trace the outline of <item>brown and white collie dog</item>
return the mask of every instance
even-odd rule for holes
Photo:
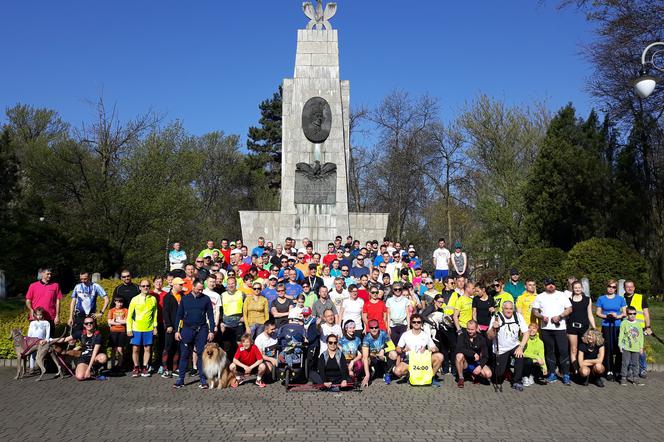
[[[230,362],[225,351],[216,343],[209,343],[205,345],[202,356],[202,369],[208,381],[210,388],[219,388],[217,389],[227,388],[232,381],[233,377],[229,369]]]

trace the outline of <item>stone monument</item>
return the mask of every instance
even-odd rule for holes
[[[290,236],[300,243],[303,238],[310,238],[316,250],[323,250],[338,234],[345,238],[348,234],[362,241],[377,239],[381,241],[386,234],[388,218],[387,213],[351,213],[348,207],[348,189],[350,81],[340,80],[339,65],[338,34],[329,21],[337,11],[336,3],[329,3],[323,9],[322,1],[318,0],[316,6],[309,2],[303,4],[304,13],[310,20],[306,29],[298,31],[294,78],[284,80],[282,111],[282,158],[280,211],[240,211],[243,240],[250,245],[260,236],[277,243]]]

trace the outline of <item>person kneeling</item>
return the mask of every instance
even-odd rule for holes
[[[390,350],[390,347],[394,348],[394,345],[385,331],[380,330],[378,321],[374,319],[368,322],[369,333],[365,335],[362,345],[362,355],[365,375],[361,386],[367,387],[371,379],[382,375],[384,380],[388,386],[391,382],[390,371],[395,365],[397,358],[397,354],[395,350]]]
[[[528,341],[529,336],[528,331],[528,327],[522,315],[514,310],[514,305],[512,301],[505,301],[502,305],[502,313],[497,313],[491,320],[487,334],[488,338],[493,341],[493,350],[496,358],[495,373],[497,385],[502,384],[503,380],[503,376],[510,364],[510,359],[514,358],[514,381],[511,387],[518,391],[523,391],[522,377],[524,364],[523,351]],[[519,341],[519,333],[523,334]]]
[[[410,325],[411,329],[402,334],[397,344],[396,351],[401,357],[394,370],[395,376],[400,377],[406,376],[409,372],[408,354],[411,352],[422,353],[428,349],[431,353],[431,365],[433,373],[432,385],[439,386],[439,384],[435,377],[443,362],[443,355],[439,352],[432,339],[430,334],[426,333],[422,330],[423,318],[418,314],[412,314],[410,320]]]
[[[234,356],[233,361],[229,367],[230,370],[235,379],[231,387],[237,389],[242,379],[242,375],[249,375],[257,373],[256,384],[263,387],[262,378],[267,366],[263,364],[263,359],[260,351],[253,341],[251,333],[246,333],[241,338],[241,344],[238,348]]]
[[[605,386],[601,377],[605,370],[603,363],[605,350],[604,345],[604,339],[602,333],[597,330],[589,329],[583,335],[581,344],[579,346],[578,360],[579,368],[579,374],[585,378],[584,384],[587,386],[592,376],[594,384],[601,388]]]
[[[341,388],[347,387],[350,380],[350,376],[348,366],[346,360],[343,356],[342,352],[338,349],[338,337],[335,335],[329,335],[326,340],[327,348],[320,356],[318,360],[318,371],[310,373],[311,378],[315,384],[322,384],[331,391],[337,391]]]
[[[491,369],[486,365],[488,360],[488,349],[486,339],[482,335],[478,333],[479,326],[475,320],[468,321],[466,330],[461,330],[458,336],[456,347],[457,351],[456,356],[456,364],[458,375],[458,388],[464,388],[464,371],[467,370],[471,372],[474,383],[479,378],[490,379],[492,375]]]
[[[548,373],[545,360],[544,345],[538,334],[539,328],[538,323],[531,323],[528,327],[528,339],[524,353],[524,367],[522,381],[523,387],[531,386],[537,383],[546,383],[545,379]]]

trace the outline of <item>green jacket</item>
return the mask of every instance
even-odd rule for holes
[[[543,341],[537,336],[529,337],[528,341],[524,350],[524,357],[529,358],[535,360],[545,360],[544,349]],[[546,369],[545,363],[541,368]]]

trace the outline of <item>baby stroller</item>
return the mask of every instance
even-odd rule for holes
[[[279,329],[277,337],[279,348],[279,353],[277,358],[276,377],[282,380],[286,387],[295,382],[306,383],[308,378],[307,347],[305,337],[305,329],[301,322],[294,317],[289,323],[284,325]]]

